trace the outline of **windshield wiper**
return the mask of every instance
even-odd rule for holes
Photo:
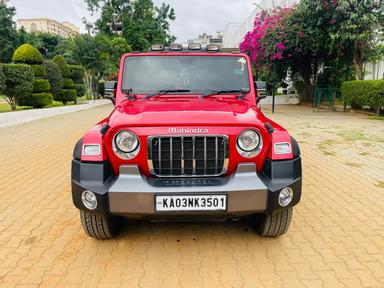
[[[243,99],[247,96],[245,95],[251,91],[243,89],[238,89],[234,90],[235,89],[231,90],[218,90],[212,91],[207,94],[202,95],[201,98],[209,97],[217,95],[227,94],[234,93],[241,93],[241,95],[237,98],[239,99]]]
[[[191,92],[191,90],[185,89],[169,89],[167,90],[160,90],[157,92],[153,94],[150,94],[144,97],[144,99],[147,99],[153,97],[164,95],[171,93],[184,93]]]
[[[132,89],[124,89],[122,90],[125,96],[128,100],[135,100],[137,99],[136,96],[131,94],[132,93]]]

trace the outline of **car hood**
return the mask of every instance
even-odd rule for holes
[[[235,98],[225,97],[216,97],[204,98],[192,97],[188,98],[166,97],[161,98],[147,99],[148,100],[141,99],[129,101],[125,101],[115,108],[109,118],[109,123],[111,127],[126,126],[134,126],[138,127],[153,126],[195,126],[199,125],[214,126],[246,126],[261,125],[265,120],[264,116],[253,104],[246,100],[238,100]]]

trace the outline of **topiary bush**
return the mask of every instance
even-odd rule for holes
[[[11,106],[12,110],[16,110],[16,104],[18,100],[24,96],[27,96],[31,94],[33,90],[33,84],[34,76],[32,68],[28,65],[22,64],[2,64],[2,69],[4,74],[5,86],[2,93],[6,94],[6,100]]]
[[[27,43],[18,47],[15,51],[12,59],[14,63],[35,64],[42,64],[43,62],[43,57],[40,52],[36,48],[31,45]]]
[[[63,81],[63,89],[73,89],[74,85],[73,80],[71,79],[64,78]]]
[[[24,96],[19,98],[18,101],[21,105],[26,106],[41,107],[47,105],[52,104],[52,96],[45,95],[50,92],[50,85],[48,80],[44,79],[47,75],[46,67],[42,65],[43,61],[43,58],[41,54],[36,48],[29,44],[25,44],[21,46],[14,52],[13,59],[14,62],[21,63],[30,64],[32,69],[34,73],[33,90],[33,95]],[[37,98],[42,97],[42,100]]]
[[[60,70],[63,77],[63,89],[60,94],[55,95],[54,100],[61,101],[65,105],[67,102],[74,101],[76,102],[76,90],[73,90],[74,86],[73,81],[70,77],[71,75],[70,71],[69,66],[63,56],[59,55],[58,55],[54,57],[52,61],[57,64]]]
[[[61,92],[60,99],[54,99],[63,102],[63,103],[65,106],[67,102],[71,102],[76,100],[77,94],[76,90],[64,90]]]
[[[83,66],[79,65],[69,65],[70,74],[70,78],[72,79],[75,84],[83,84],[84,82],[85,70]]]
[[[47,68],[45,66],[41,65],[31,65],[31,69],[32,68],[34,72],[34,76],[37,77],[42,78],[46,78],[47,76]]]
[[[52,104],[53,101],[51,93],[41,92],[43,93],[33,93],[29,95],[21,97],[18,102],[19,105],[24,106],[32,106],[35,108],[41,108],[48,105]]]
[[[86,90],[85,85],[81,84],[74,84],[73,87],[76,91],[77,93],[77,97],[83,97],[85,94]]]
[[[59,55],[56,55],[52,60],[59,68],[62,74],[63,78],[69,78],[70,76],[70,72],[69,67],[66,61],[63,56]]]
[[[45,92],[49,92],[50,90],[50,85],[48,80],[46,79],[35,79],[33,83],[33,92],[36,93]]]
[[[361,108],[367,106],[371,109],[375,109],[379,116],[381,109],[384,105],[384,80],[362,80],[360,81],[348,81],[344,82],[341,86],[341,90],[342,96],[345,102],[350,105],[354,108]]]
[[[55,99],[57,97],[56,96],[60,94],[63,89],[63,78],[60,70],[57,64],[56,64],[52,61],[46,61],[42,64],[46,67],[47,73],[47,77],[50,84],[50,91],[52,94]]]

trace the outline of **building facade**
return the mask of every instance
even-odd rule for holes
[[[48,33],[60,36],[66,38],[70,37],[74,37],[80,34],[80,28],[75,25],[69,22],[65,22],[61,23],[55,20],[47,18],[39,18],[35,19],[18,19],[17,22],[18,29],[24,28],[26,32],[31,33],[35,32],[39,32]]]
[[[254,24],[254,20],[257,14],[263,10],[272,9],[278,7],[290,7],[298,3],[300,0],[262,0],[259,4],[255,4],[256,7],[251,13],[246,20],[242,23],[231,23],[227,25],[223,31],[223,48],[239,48],[239,46],[247,32],[252,31]]]
[[[197,43],[201,44],[202,47],[206,46],[210,44],[215,44],[220,46],[221,48],[223,45],[223,34],[220,32],[218,32],[214,35],[210,35],[206,33],[202,33],[204,34],[198,36],[198,38],[186,41],[188,42],[186,43]]]

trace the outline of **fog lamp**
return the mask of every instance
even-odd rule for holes
[[[285,207],[290,204],[293,198],[293,191],[290,187],[286,187],[280,191],[278,200],[279,204],[281,207]]]
[[[87,190],[82,193],[81,198],[84,205],[84,206],[90,210],[92,210],[96,209],[97,205],[97,200],[96,195],[92,192],[88,190]]]

